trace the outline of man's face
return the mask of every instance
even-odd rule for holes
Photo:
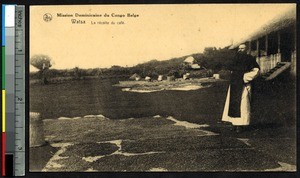
[[[243,52],[247,49],[246,48],[245,46],[240,46],[238,51]]]

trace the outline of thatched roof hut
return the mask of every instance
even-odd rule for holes
[[[184,62],[189,64],[193,64],[195,60],[194,57],[190,56],[188,57],[184,60]]]
[[[132,80],[136,80],[137,78],[141,78],[140,75],[139,75],[136,73],[134,74],[128,79]]]
[[[193,69],[201,69],[201,66],[198,64],[192,64],[191,67]]]

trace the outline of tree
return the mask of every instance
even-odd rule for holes
[[[46,55],[40,54],[39,55],[35,55],[31,57],[30,62],[30,64],[38,69],[39,69],[40,79],[41,79],[43,84],[47,84],[48,82],[46,77],[46,73],[48,69],[52,66],[52,61],[50,57]]]
[[[75,67],[73,70],[74,73],[73,74],[74,79],[79,80],[82,76],[82,71],[79,67]]]
[[[46,55],[42,55],[42,54],[40,55],[35,55],[31,57],[30,64],[37,68],[37,69],[42,70],[49,69],[52,65],[52,63],[51,65],[52,61],[50,57]]]

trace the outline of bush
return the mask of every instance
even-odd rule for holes
[[[175,78],[179,78],[180,76],[178,72],[178,71],[173,69],[172,71],[171,69],[167,75],[168,76],[174,76]]]
[[[208,69],[204,69],[202,70],[193,70],[189,72],[190,74],[190,78],[201,78],[212,77],[213,75],[213,74],[212,70]]]
[[[221,70],[217,73],[219,73],[221,79],[224,79],[229,80],[230,78],[231,72],[228,70]]]

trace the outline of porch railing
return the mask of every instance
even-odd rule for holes
[[[268,56],[264,56],[258,57],[256,58],[257,62],[258,63],[260,67],[260,71],[262,74],[266,73],[276,66],[277,63],[281,61],[280,53],[276,53],[278,54],[272,54]]]

